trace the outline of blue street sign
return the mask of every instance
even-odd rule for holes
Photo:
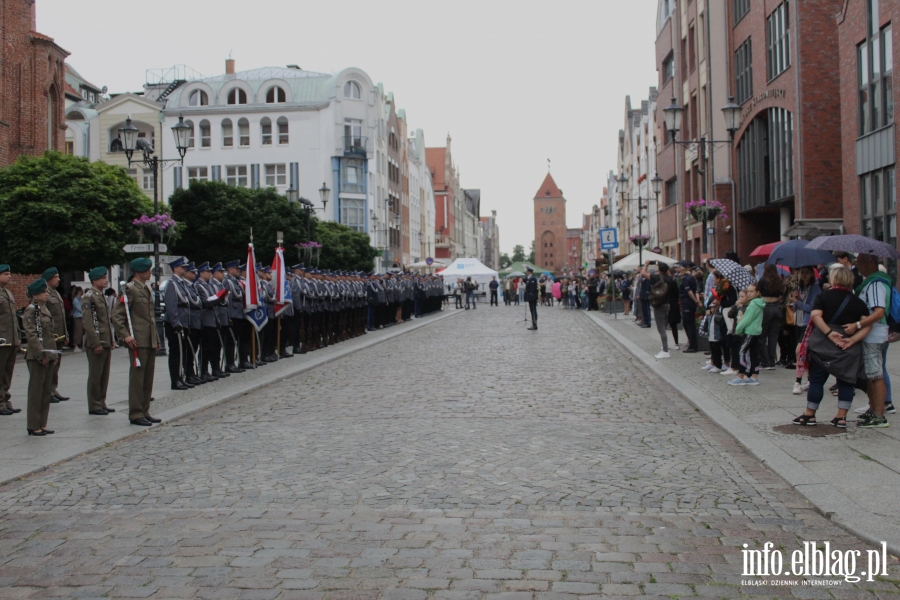
[[[606,250],[617,249],[619,245],[617,235],[617,229],[611,228],[606,228],[599,231],[600,242],[601,244],[601,249]]]

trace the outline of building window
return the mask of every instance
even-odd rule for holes
[[[208,181],[208,167],[188,167],[188,174],[189,184],[195,181]]]
[[[223,146],[228,147],[233,147],[233,125],[230,119],[227,118],[222,121],[221,127],[222,129],[222,142]]]
[[[226,183],[232,186],[247,187],[248,183],[247,174],[247,166],[243,165],[238,166],[226,166]]]
[[[265,180],[266,186],[272,187],[277,186],[282,186],[286,185],[286,164],[269,164],[265,166]]]
[[[201,90],[195,90],[189,94],[189,106],[208,106],[208,96],[206,92]]]
[[[249,121],[245,118],[241,118],[238,122],[239,138],[239,142],[240,146],[249,146],[250,144]]]
[[[665,207],[677,205],[677,178],[673,178],[665,182],[664,205]]]
[[[74,155],[74,142],[72,141],[66,141],[65,144],[65,150],[67,155]]]
[[[893,123],[892,54],[892,26],[888,25],[884,29],[876,31],[857,47],[857,60],[859,95],[858,105],[859,123],[859,135],[864,135]]]
[[[109,152],[120,152],[124,150],[124,148],[120,138],[116,137],[112,139],[110,145]]]
[[[896,184],[894,166],[886,169],[871,172],[860,177],[860,211],[862,219],[862,235],[888,243],[893,247],[897,246]]]
[[[745,211],[761,207],[788,199],[794,195],[793,180],[793,124],[792,113],[782,108],[771,108],[751,121],[737,146],[739,211]]]
[[[260,120],[261,140],[262,145],[272,145],[272,125],[271,121],[267,116]]]
[[[149,191],[153,190],[153,176],[152,172],[144,171],[142,175],[142,190]]]
[[[188,148],[194,148],[195,145],[194,126],[193,122],[190,120],[186,120],[184,123],[190,127],[190,133],[188,143]]]
[[[342,165],[343,169],[341,183],[341,187],[342,191],[353,193],[365,193],[364,186],[364,179],[362,165],[359,160],[344,160]]]
[[[211,146],[211,129],[209,121],[204,119],[199,124],[201,143],[201,147],[207,148]]]
[[[750,0],[733,0],[733,4],[734,22],[735,25],[741,21],[745,15],[749,12],[750,6]]]
[[[341,223],[356,231],[364,231],[365,227],[365,216],[364,201],[360,199],[352,199],[342,198],[339,200],[340,206],[340,217]]]
[[[227,97],[227,105],[240,105],[247,104],[247,97],[246,93],[243,89],[239,88],[235,88],[230,90]]]
[[[274,86],[267,91],[266,99],[266,103],[272,104],[275,103],[286,103],[286,95],[284,89],[278,86]]]
[[[748,37],[746,41],[735,51],[736,103],[741,104],[751,97],[753,92],[752,79],[752,49],[751,38]]]
[[[674,78],[674,55],[671,51],[668,56],[664,60],[662,65],[663,79],[663,85],[669,81]]]
[[[790,30],[789,1],[782,2],[769,16],[766,21],[767,49],[767,79],[771,80],[778,76],[790,66]]]
[[[278,141],[279,145],[285,145],[289,143],[289,129],[288,120],[284,117],[279,117],[277,121],[278,135]]]
[[[361,89],[358,83],[354,81],[347,81],[344,86],[344,97],[350,99],[361,99]]]
[[[692,22],[689,28],[688,42],[689,46],[688,50],[689,66],[690,72],[694,71],[696,67],[696,38],[695,27]]]

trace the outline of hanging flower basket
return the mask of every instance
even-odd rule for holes
[[[168,212],[155,215],[142,215],[138,218],[133,220],[133,224],[137,227],[139,240],[143,241],[145,235],[151,241],[157,240],[161,243],[172,242],[177,238],[178,225]]]
[[[320,243],[312,241],[310,242],[295,244],[295,246],[298,250],[298,255],[301,261],[318,267],[322,246]]]
[[[718,201],[700,199],[686,203],[686,208],[690,215],[698,222],[707,221],[714,221],[716,218],[727,219],[726,207]]]
[[[630,242],[639,248],[647,244],[650,240],[650,236],[647,234],[639,234],[641,235],[636,235],[629,237]]]

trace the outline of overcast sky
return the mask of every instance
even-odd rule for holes
[[[308,71],[333,72],[351,66],[362,68],[406,109],[410,129],[423,128],[427,146],[443,146],[448,131],[453,138],[453,158],[460,170],[462,187],[481,189],[481,215],[497,209],[502,251],[510,253],[515,243],[528,247],[533,237],[532,201],[552,160],[552,174],[567,199],[567,226],[581,227],[581,215],[599,202],[606,172],[615,168],[617,133],[623,126],[625,95],[637,106],[657,81],[654,47],[657,0],[454,0],[447,2],[392,0],[350,0],[315,2],[288,0],[101,0],[37,0],[38,29],[71,53],[68,61],[88,80],[113,92],[140,91],[147,69],[187,64],[206,76],[221,74],[230,52],[240,69],[297,64]]]

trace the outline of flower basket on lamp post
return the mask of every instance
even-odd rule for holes
[[[142,242],[145,234],[151,242],[157,240],[162,244],[167,241],[171,242],[175,239],[178,224],[169,213],[163,213],[151,216],[145,215],[133,220],[133,224],[137,227],[139,240]]]
[[[697,222],[704,222],[713,221],[717,218],[727,219],[726,207],[718,201],[700,199],[695,201],[687,202],[686,207],[688,212]]]
[[[634,246],[638,247],[642,247],[649,243],[650,239],[650,236],[646,234],[635,235],[630,237],[629,239]]]

